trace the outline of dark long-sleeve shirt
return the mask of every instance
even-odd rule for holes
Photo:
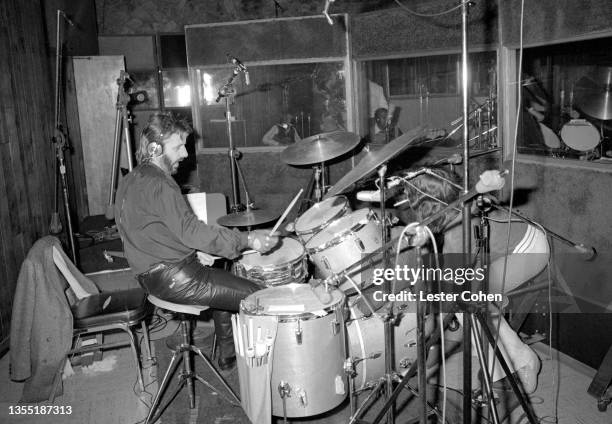
[[[247,247],[247,235],[233,230],[207,225],[198,220],[182,195],[179,187],[172,177],[152,163],[142,163],[123,179],[116,193],[115,218],[123,241],[126,257],[133,271],[137,274],[144,272],[160,262],[178,262],[197,250],[211,254],[232,259],[239,256],[241,250]]]

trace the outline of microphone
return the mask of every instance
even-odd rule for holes
[[[576,248],[581,254],[585,255],[584,260],[587,261],[591,261],[595,259],[597,255],[597,252],[595,248],[590,246],[586,246],[583,244],[578,244],[574,245],[575,250]]]
[[[250,80],[247,67],[237,58],[233,56],[232,57],[229,53],[225,53],[229,61],[235,65],[241,71],[245,74],[245,81],[246,85],[250,85]]]
[[[333,26],[334,22],[330,15],[328,11],[331,3],[332,3],[336,0],[326,0],[324,9],[322,13],[326,18],[329,24]]]
[[[66,15],[66,13],[61,10],[58,9],[59,14],[63,16],[63,17],[68,23],[69,24],[74,27],[76,26],[72,20]]]
[[[361,191],[357,192],[356,197],[358,200],[370,202],[380,202],[380,189],[376,190]],[[395,179],[387,182],[387,190],[389,190],[387,197],[391,198],[402,188],[396,189],[396,187],[400,185],[402,181],[401,179]]]

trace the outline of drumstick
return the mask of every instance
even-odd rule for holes
[[[284,220],[292,208],[303,191],[303,187],[294,198],[274,226],[269,235],[271,235],[276,231],[277,231],[280,225]]]

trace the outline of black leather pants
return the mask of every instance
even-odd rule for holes
[[[202,265],[194,254],[177,263],[162,263],[158,264],[148,271],[138,275],[138,281],[147,292],[166,301],[183,304],[208,306],[214,310],[212,314],[222,359],[235,355],[232,334],[230,315],[239,311],[240,301],[260,288],[252,282],[223,270]]]

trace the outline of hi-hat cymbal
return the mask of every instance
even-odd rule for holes
[[[592,117],[603,120],[608,120],[612,119],[612,68],[606,68],[600,70],[591,77],[584,76],[578,80],[574,88],[574,97],[576,105],[586,114]]]
[[[323,198],[326,199],[341,193],[348,189],[351,185],[375,171],[379,166],[388,161],[411,145],[414,145],[423,139],[426,131],[423,127],[416,127],[391,141],[376,152],[371,151],[350,171],[343,177],[329,190]]]
[[[328,161],[344,154],[352,150],[359,144],[360,138],[357,134],[339,131],[323,133],[306,138],[287,147],[281,154],[281,160],[286,163],[292,165],[309,165]]]
[[[234,227],[253,226],[273,221],[278,218],[278,214],[264,209],[251,209],[240,212],[234,212],[217,219],[217,223],[222,226],[229,227]]]

